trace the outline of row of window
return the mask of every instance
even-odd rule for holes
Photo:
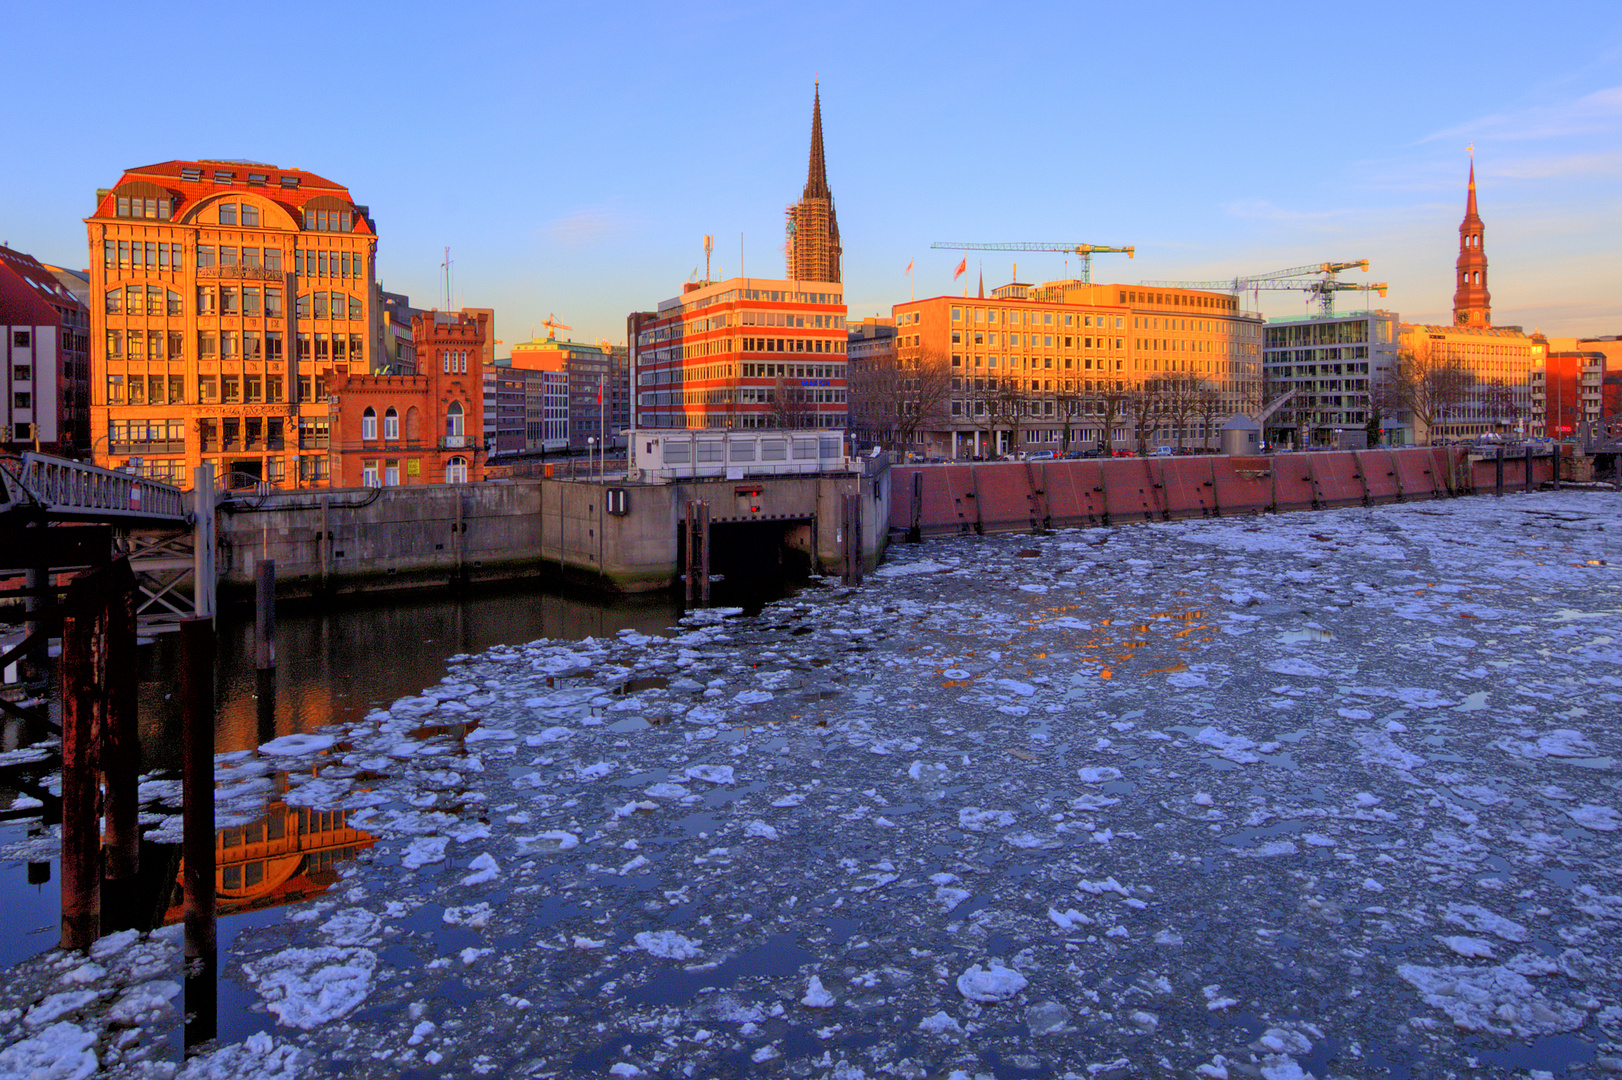
[[[182,245],[175,243],[130,241],[106,239],[104,243],[104,266],[110,268],[115,266],[156,268],[162,270],[182,271],[184,267],[184,253]]]
[[[453,401],[447,406],[445,429],[446,438],[461,438],[465,433],[465,415],[461,402]],[[378,415],[374,407],[368,406],[361,415],[361,441],[369,442],[378,440]],[[400,415],[393,406],[388,406],[383,416],[383,441],[394,441],[400,439]],[[418,430],[418,410],[411,406],[406,415],[406,439],[410,441],[420,437]]]
[[[196,377],[194,403],[204,404],[279,403],[283,402],[284,378],[281,374],[207,374]],[[179,375],[108,374],[106,384],[108,405],[183,404],[191,403],[187,393],[187,376]],[[299,376],[300,401],[318,401],[325,398],[327,370]],[[325,420],[321,420],[321,437],[325,438]]]
[[[276,287],[238,286],[197,286],[196,309],[199,316],[219,315],[279,319],[283,317],[283,289]],[[129,285],[106,290],[104,294],[104,310],[107,315],[162,316],[178,317],[184,314],[181,293],[153,285]],[[365,316],[363,298],[346,293],[318,291],[297,297],[296,312],[300,319],[361,321]]]
[[[106,239],[104,243],[104,267],[142,267],[179,272],[184,270],[184,247],[178,243]],[[280,248],[252,246],[197,244],[197,264],[198,268],[225,267],[242,267],[280,273],[282,269],[282,252]],[[296,249],[293,256],[294,272],[301,277],[364,277],[364,256],[360,253]]]
[[[279,361],[284,358],[284,334],[279,331],[221,331],[205,330],[197,333],[197,357],[200,361],[227,360],[260,360]],[[104,356],[107,361],[177,361],[185,359],[185,335],[183,331],[109,329],[105,335]],[[295,337],[298,358],[357,364],[365,358],[364,335],[299,332]]]
[[[107,315],[127,314],[131,315],[178,316],[184,315],[181,293],[154,285],[131,285],[107,290],[104,294],[104,308]]]
[[[973,332],[973,344],[994,346],[1002,345],[1016,347],[1021,346],[1021,334],[1001,335],[1001,342],[997,333]],[[1063,348],[1074,348],[1078,346],[1087,349],[1108,349],[1112,339],[1104,337],[1088,337],[1062,336],[1059,340]],[[1053,335],[1041,335],[1040,347],[1053,348],[1056,339]],[[955,345],[963,344],[965,336],[964,331],[952,331],[951,343]],[[1038,335],[1024,335],[1025,347],[1039,347]],[[1115,347],[1121,349],[1124,339],[1113,339],[1117,343]],[[915,335],[910,344],[916,346],[920,342]],[[905,346],[908,342],[904,338],[901,345]]]
[[[400,459],[362,459],[362,484],[369,487],[398,486],[401,482]],[[445,483],[466,483],[468,479],[468,463],[466,457],[454,456],[446,462]],[[419,476],[421,471],[421,459],[406,459],[406,476]]]
[[[757,352],[834,353],[844,353],[845,342],[823,339],[791,338],[742,338],[742,352]],[[720,345],[723,351],[728,351],[726,343],[702,343]]]
[[[1103,315],[1063,313],[1061,317],[1052,312],[1039,312],[1001,311],[1002,322],[1012,325],[1056,325],[1106,328],[1111,325],[1111,318],[1115,329],[1123,328],[1125,317]],[[968,309],[954,307],[951,312],[952,322],[968,321],[994,323],[999,322],[999,309]],[[918,321],[915,317],[907,320],[907,324]]]
[[[115,212],[118,217],[130,217],[161,220],[171,220],[173,203],[169,197],[134,197],[121,195],[116,197]]]

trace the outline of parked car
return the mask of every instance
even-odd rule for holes
[[[1038,450],[1027,454],[1026,459],[1031,461],[1048,460],[1055,460],[1059,458],[1059,452],[1052,450]]]
[[[1152,451],[1150,456],[1162,457],[1173,456],[1175,450],[1170,446],[1159,446]]]
[[[1074,460],[1083,458],[1094,452],[1091,452],[1079,449],[1073,449],[1066,452],[1063,456],[1065,460]]]

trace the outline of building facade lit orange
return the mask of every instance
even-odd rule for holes
[[[1125,447],[1139,441],[1130,397],[1147,394],[1144,439],[1211,438],[1233,414],[1256,407],[1261,391],[1262,318],[1241,310],[1237,298],[1223,293],[1058,280],[1039,286],[1011,282],[986,297],[938,296],[894,305],[897,357],[904,365],[936,359],[951,366],[951,394],[943,416],[920,433],[921,451],[934,456],[968,457],[1105,445]],[[1208,418],[1182,408],[1181,401],[1203,392],[1213,404]]]
[[[332,417],[331,479],[333,485],[352,488],[483,481],[489,448],[483,445],[483,356],[489,330],[487,311],[448,313],[433,311],[414,315],[412,325],[419,375],[338,374],[329,383]]]
[[[92,459],[102,466],[130,467],[144,475],[190,487],[195,466],[209,461],[228,482],[307,487],[328,485],[330,424],[327,384],[334,376],[367,373],[382,336],[375,276],[376,232],[366,207],[354,203],[347,188],[309,172],[246,162],[172,161],[126,171],[113,188],[102,191],[89,219],[92,396],[91,417]]]

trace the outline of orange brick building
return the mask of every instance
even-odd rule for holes
[[[330,422],[327,385],[335,376],[367,373],[382,336],[375,277],[376,231],[366,207],[355,204],[346,188],[312,173],[243,161],[171,161],[126,171],[113,188],[99,192],[95,212],[86,220],[90,251],[91,383],[90,433],[95,464],[135,467],[141,474],[189,486],[198,463],[213,462],[217,476],[289,487],[324,486],[328,483]]]
[[[346,487],[478,482],[484,480],[487,449],[483,444],[483,355],[489,332],[489,314],[464,311],[452,314],[435,311],[414,315],[412,325],[419,375],[336,375],[329,384],[332,415],[331,486]]]

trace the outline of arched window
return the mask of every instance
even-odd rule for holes
[[[420,440],[421,436],[420,410],[414,406],[410,406],[406,415],[406,440],[411,443]]]
[[[450,483],[467,483],[467,460],[459,455],[448,460],[446,467],[445,482]]]
[[[384,440],[399,440],[399,416],[396,409],[391,406],[386,411],[384,417]]]
[[[464,414],[460,402],[452,401],[446,410],[446,435],[448,439],[460,439],[464,433]]]
[[[364,441],[377,440],[377,416],[374,408],[368,406],[362,414],[361,427],[361,436]]]
[[[444,351],[441,353],[443,365],[443,373],[451,373],[451,355],[449,351]]]

